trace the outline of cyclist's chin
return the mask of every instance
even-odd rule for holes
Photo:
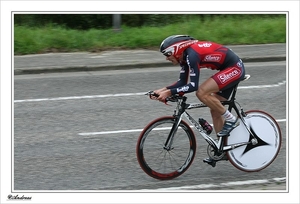
[[[174,59],[174,60],[171,61],[173,65],[176,65],[180,63],[178,61]]]

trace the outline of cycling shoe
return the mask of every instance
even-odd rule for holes
[[[221,131],[217,133],[217,136],[221,137],[226,136],[228,136],[231,131],[236,127],[240,124],[239,123],[238,118],[237,120],[233,122],[227,121],[226,120],[222,130]]]

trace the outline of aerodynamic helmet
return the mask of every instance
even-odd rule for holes
[[[193,44],[199,40],[195,40],[193,37],[186,35],[172,35],[163,40],[160,46],[160,52],[164,54],[165,56],[169,56],[173,55],[174,57],[178,59],[185,49],[192,45]]]

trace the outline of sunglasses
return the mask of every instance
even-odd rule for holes
[[[168,57],[172,55],[172,52],[167,52],[163,54],[164,56]]]

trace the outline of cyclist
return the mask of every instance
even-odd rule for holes
[[[173,84],[154,91],[154,92],[160,96],[156,97],[152,96],[151,99],[155,99],[164,102],[166,98],[174,94],[187,93],[196,91],[196,97],[210,108],[213,124],[218,137],[228,136],[233,129],[239,125],[237,118],[233,115],[222,105],[220,101],[228,99],[233,91],[233,87],[243,79],[245,75],[245,70],[242,60],[230,49],[218,43],[207,41],[199,41],[188,35],[172,35],[163,40],[160,46],[160,50],[173,65],[179,64],[181,68],[178,81]],[[219,71],[199,85],[200,68],[208,68],[213,70],[217,70]]]

